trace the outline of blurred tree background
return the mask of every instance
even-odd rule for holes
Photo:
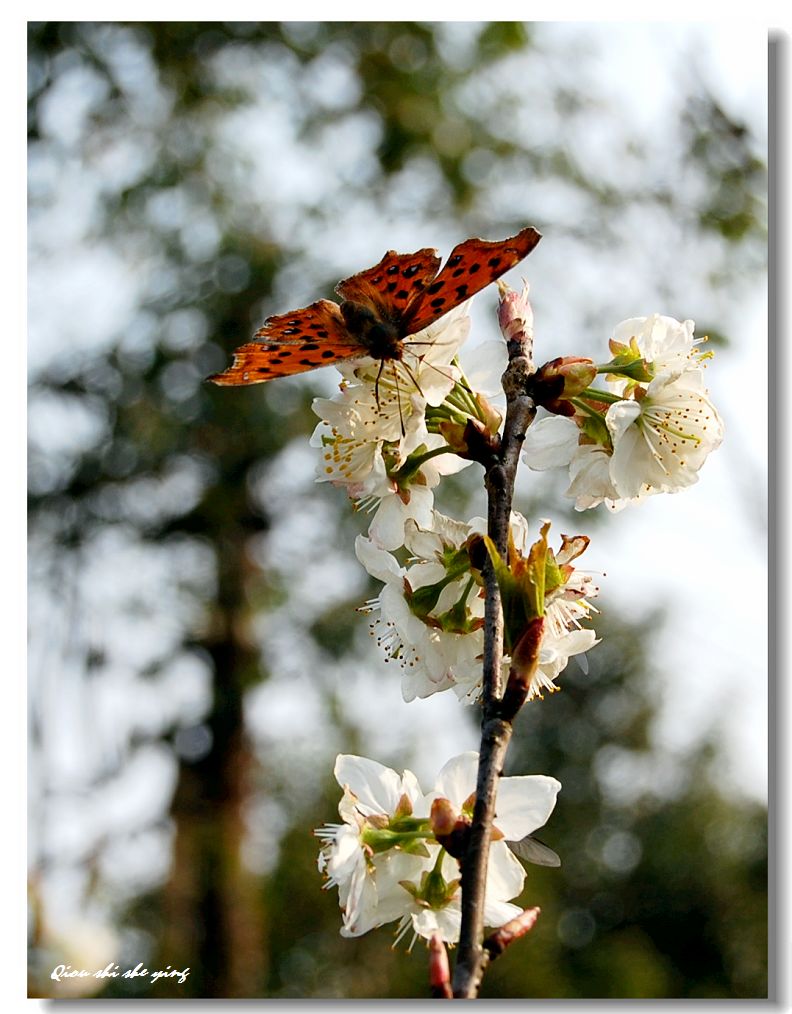
[[[333,390],[332,370],[239,391],[204,384],[266,317],[329,295],[336,280],[377,261],[386,249],[449,248],[468,235],[503,238],[532,223],[546,236],[526,266],[546,343],[540,356],[600,349],[617,319],[654,311],[697,317],[728,362],[738,306],[765,271],[765,197],[762,125],[742,120],[699,72],[684,39],[655,58],[666,67],[614,62],[599,27],[504,23],[44,23],[29,27],[31,898],[30,995],[133,997],[424,997],[427,991],[426,951],[392,951],[387,927],[357,941],[342,941],[336,895],[321,891],[312,828],[334,818],[339,792],[330,775],[336,752],[361,752],[428,778],[450,754],[475,747],[477,714],[447,699],[403,706],[396,677],[373,650],[356,607],[373,593],[351,550],[362,525],[339,492],[313,483],[311,399]],[[665,605],[647,599],[638,616],[610,606],[606,587],[588,676],[570,664],[561,693],[525,710],[510,757],[510,770],[557,775],[564,789],[544,837],[564,858],[561,870],[530,869],[523,902],[544,909],[534,933],[491,967],[483,995],[503,997],[761,997],[766,995],[766,814],[760,802],[723,785],[723,747],[714,728],[701,728],[681,764],[665,758],[654,731],[665,679],[655,648]],[[527,476],[516,504],[531,519],[549,512],[570,530],[604,531],[614,520],[557,507],[563,478]],[[191,968],[188,979],[50,982],[53,965],[98,966]],[[472,467],[451,482],[440,506],[461,519],[482,508]],[[483,335],[491,338],[494,295],[477,297]],[[646,556],[630,541],[622,546],[636,565]],[[661,103],[643,76],[665,85]]]

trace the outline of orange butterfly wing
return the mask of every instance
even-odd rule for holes
[[[392,319],[400,319],[436,276],[441,262],[435,249],[426,248],[409,255],[402,255],[389,250],[377,265],[339,282],[335,290],[343,299],[369,306]]]
[[[473,238],[457,245],[439,274],[440,259],[434,249],[425,248],[407,256],[388,251],[378,264],[339,282],[335,291],[346,301],[362,305],[397,328],[402,338],[415,334],[498,278],[530,253],[542,237],[534,228],[528,227],[510,239],[493,242]],[[366,357],[372,353],[366,344],[351,333],[337,304],[328,300],[320,300],[305,308],[269,318],[253,337],[260,340],[244,344],[235,351],[232,367],[207,379],[221,386],[249,385],[299,373],[344,360]]]
[[[419,299],[409,306],[405,315],[406,335],[412,335],[423,329],[497,279],[508,270],[516,265],[532,251],[541,239],[541,234],[532,227],[527,227],[514,237],[501,241],[490,242],[474,238],[462,242],[455,247],[443,268],[434,280],[426,286]]]
[[[261,383],[277,377],[294,375],[342,360],[366,356],[368,351],[347,330],[337,304],[329,300],[319,300],[308,307],[268,318],[254,337],[261,340],[244,344],[235,351],[232,366],[221,373],[212,376],[207,379],[221,386],[234,386]]]

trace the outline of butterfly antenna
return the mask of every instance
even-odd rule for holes
[[[456,339],[452,338],[447,338],[441,341],[436,340],[430,341],[417,341],[411,340],[405,341],[405,351],[410,351],[417,361],[426,365],[432,368],[446,379],[453,380],[454,378],[445,373],[441,368],[434,364],[425,360],[425,352],[420,354],[414,351],[414,347],[418,346],[435,347],[439,349],[456,344]]]
[[[445,373],[443,369],[433,363],[425,360],[425,354],[419,355],[410,350],[417,361],[427,367],[433,369],[446,379],[453,382],[455,378]],[[424,395],[419,385],[417,379],[405,360],[403,358],[402,364],[421,395]],[[423,343],[413,343],[416,344],[425,344]],[[434,344],[432,343],[424,343],[427,344]]]
[[[416,346],[425,346],[442,348],[456,343],[456,339],[452,337],[441,340],[434,339],[432,340],[422,340],[416,341],[411,337],[405,340],[405,346],[409,348]]]

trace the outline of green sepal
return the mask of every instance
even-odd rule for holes
[[[592,414],[578,415],[576,421],[581,432],[590,439],[592,443],[599,445],[606,448],[612,448],[612,442],[610,434],[604,419],[599,413],[594,414],[592,411]]]
[[[491,559],[496,579],[500,590],[504,617],[504,637],[506,649],[510,652],[518,644],[530,621],[544,615],[547,583],[548,548],[547,539],[550,523],[546,522],[540,530],[540,538],[531,547],[527,558],[521,556],[515,549],[510,532],[509,537],[509,565],[504,562],[491,539],[484,535],[484,541]],[[554,582],[558,577],[551,567],[551,578]]]
[[[460,880],[446,881],[439,869],[440,861],[436,867],[423,873],[419,887],[410,881],[401,881],[400,883],[412,896],[417,903],[425,907],[437,910],[445,907],[451,902],[457,892]]]
[[[525,569],[526,584],[531,600],[532,609],[527,615],[527,620],[544,615],[545,605],[547,561],[549,550],[547,540],[547,536],[550,526],[550,522],[545,522],[540,529],[540,538],[531,546]]]
[[[484,624],[483,618],[472,616],[464,601],[460,600],[447,611],[433,618],[438,628],[447,633],[468,634],[480,629]]]
[[[408,880],[403,880],[398,882],[413,898],[417,903],[422,904],[427,908],[426,904],[420,896],[420,890],[419,886]]]
[[[391,479],[395,481],[399,488],[402,489],[409,487],[419,471],[426,458],[428,451],[426,444],[421,444],[411,453],[399,467],[392,470],[387,467],[387,473]]]
[[[452,578],[447,576],[434,584],[423,586],[415,591],[411,590],[407,581],[405,580],[404,596],[410,610],[416,617],[426,622],[430,614],[436,605],[441,593]]]
[[[395,811],[391,826],[399,825],[403,822],[419,820],[416,818],[412,818],[413,808],[411,800],[407,794],[403,793],[400,798],[398,805]]]
[[[429,858],[430,854],[429,850],[424,841],[416,839],[404,842],[400,847],[400,850],[405,853],[418,856],[422,858]]]
[[[416,831],[427,829],[429,823],[427,818],[412,817],[411,815],[401,816],[397,813],[391,820],[389,824],[389,829],[397,833],[412,833]]]
[[[567,576],[557,562],[554,554],[552,550],[548,548],[547,553],[545,567],[545,596],[565,583]]]
[[[628,346],[611,339],[609,344],[614,355],[611,361],[596,368],[600,374],[605,373],[617,378],[622,377],[645,383],[651,381],[654,377],[654,371],[653,364],[645,360],[638,346],[636,339],[633,335]]]
[[[414,591],[405,579],[404,596],[410,610],[416,617],[433,626],[439,625],[435,617],[429,617],[435,607],[444,588],[470,571],[470,561],[466,548],[458,549],[451,547],[445,547],[438,561],[446,571],[445,576],[441,580],[430,585],[426,585]]]
[[[422,838],[431,836],[431,830],[427,818],[403,818],[385,827],[375,827],[368,824],[361,832],[361,841],[374,855],[394,849],[399,849],[406,852],[413,852],[416,846],[423,846]],[[426,855],[420,851],[415,854]]]

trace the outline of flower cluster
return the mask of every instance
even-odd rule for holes
[[[404,524],[411,519],[427,528],[431,521],[434,488],[442,476],[459,471],[472,462],[464,455],[471,425],[477,434],[497,433],[502,417],[481,392],[475,390],[463,372],[457,356],[470,330],[466,305],[455,309],[411,339],[402,361],[357,360],[351,365],[338,365],[343,377],[339,393],[331,399],[314,399],[313,410],[321,419],[311,439],[311,445],[322,449],[316,479],[344,487],[357,507],[375,512],[368,534],[377,545],[391,551],[403,546]],[[479,356],[470,373],[478,372]]]
[[[451,688],[465,704],[478,700],[481,691],[484,613],[482,566],[486,523],[481,517],[462,524],[433,511],[430,527],[423,529],[413,520],[406,524],[404,542],[410,557],[409,566],[401,566],[393,554],[376,546],[372,539],[359,536],[356,542],[357,557],[371,575],[384,583],[380,595],[365,608],[374,615],[371,628],[387,659],[397,661],[402,669],[402,691],[405,702]],[[558,555],[548,550],[541,564],[544,597],[538,613],[536,603],[525,605],[521,614],[546,615],[538,663],[528,691],[528,700],[557,689],[554,681],[572,656],[589,650],[597,641],[594,631],[582,628],[580,621],[588,618],[593,608],[589,602],[599,591],[591,578],[572,567],[571,562],[589,545],[586,537],[564,538]],[[531,556],[529,525],[523,516],[513,511],[511,522],[511,557],[507,571]],[[507,652],[503,664],[506,673],[512,661]],[[540,541],[546,547],[546,525]],[[520,600],[519,590],[512,597]]]
[[[432,790],[424,795],[414,774],[406,770],[402,775],[374,761],[357,756],[339,755],[333,772],[344,793],[338,808],[342,823],[325,825],[314,832],[323,842],[318,862],[328,888],[337,887],[343,915],[342,936],[355,937],[398,919],[397,938],[410,934],[428,939],[438,933],[448,944],[458,941],[461,916],[460,874],[454,846],[469,828],[474,803],[478,754],[466,753],[449,760],[437,776]],[[548,821],[561,785],[549,776],[535,775],[501,778],[497,798],[497,819],[488,864],[484,918],[487,926],[498,927],[519,915],[522,909],[510,903],[522,890],[526,873],[506,842],[520,843]]]
[[[551,390],[550,380],[563,380],[542,403],[555,414],[535,423],[528,432],[524,447],[524,461],[534,470],[568,466],[571,483],[566,493],[579,511],[603,503],[614,512],[659,492],[676,492],[695,483],[704,460],[723,440],[723,424],[704,386],[702,363],[710,354],[699,350],[692,321],[681,322],[656,314],[647,318],[632,318],[617,325],[610,343],[613,360],[599,367],[584,359],[568,363],[561,360],[548,364],[549,379],[541,377],[547,391]],[[582,362],[590,365],[589,379],[598,373],[608,374],[609,390],[599,390],[580,384]]]
[[[457,308],[405,343],[401,360],[361,360],[339,368],[343,377],[337,396],[313,402],[320,421],[311,441],[321,452],[317,478],[343,487],[355,506],[374,513],[367,533],[356,539],[356,557],[382,589],[362,608],[386,660],[398,663],[405,702],[451,689],[464,704],[482,697],[486,572],[497,583],[503,614],[503,654],[498,704],[507,720],[526,702],[558,689],[556,681],[569,662],[599,642],[589,623],[599,589],[592,577],[575,566],[590,541],[583,535],[563,536],[555,549],[548,543],[549,522],[541,523],[538,540],[523,515],[511,510],[507,545],[495,546],[483,517],[458,522],[434,509],[434,490],[442,478],[477,460],[486,468],[501,463],[501,414],[493,404],[493,383],[483,377],[482,361],[503,372],[506,346],[519,366],[522,388],[549,414],[528,428],[521,458],[534,470],[569,467],[569,495],[579,511],[603,503],[614,511],[659,492],[675,492],[696,482],[703,461],[722,441],[723,425],[703,383],[703,353],[691,323],[660,316],[630,319],[617,326],[610,341],[611,359],[603,365],[577,355],[555,359],[533,370],[533,313],[526,288],[518,295],[500,283],[499,325],[505,342],[481,345],[477,364],[460,365],[460,350],[471,327],[466,307]],[[457,941],[462,917],[459,860],[465,855],[475,796],[478,754],[464,754],[448,762],[427,794],[408,770],[401,775],[373,761],[343,754],[336,759],[335,776],[343,790],[340,822],[315,831],[323,843],[318,861],[328,887],[338,887],[345,936],[358,936],[385,923],[398,922],[398,935]],[[555,866],[559,857],[529,837],[551,814],[560,784],[548,776],[500,779],[483,909],[487,925],[500,928],[521,913],[512,901],[522,890],[525,871],[513,855]],[[606,387],[591,386],[604,374]]]

